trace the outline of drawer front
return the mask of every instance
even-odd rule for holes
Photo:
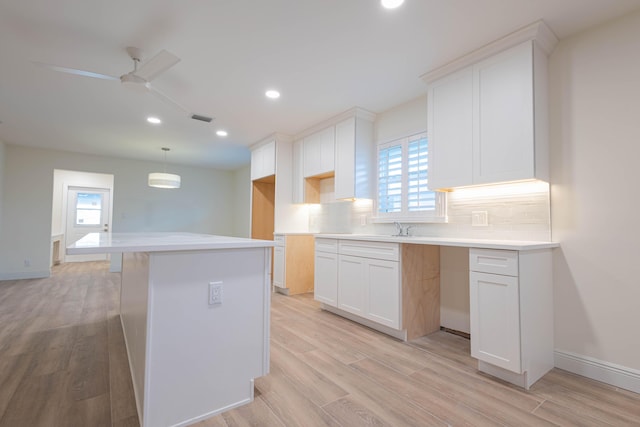
[[[395,243],[349,240],[340,240],[338,246],[338,253],[344,255],[348,255],[361,257],[394,261],[399,261],[399,244]]]
[[[509,250],[499,250],[485,249],[469,248],[469,254],[470,258],[469,263],[469,268],[471,271],[496,274],[511,276],[518,276],[518,252]]]
[[[276,246],[284,246],[285,242],[285,236],[281,234],[275,234],[274,237],[274,241]]]
[[[336,254],[338,251],[338,240],[334,239],[320,238],[315,238],[315,251],[319,252],[332,253]]]

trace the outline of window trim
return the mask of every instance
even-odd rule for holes
[[[374,213],[372,218],[372,222],[377,223],[389,223],[397,221],[416,223],[443,223],[447,222],[447,207],[446,192],[442,192],[434,191],[435,195],[435,208],[432,210],[408,212],[408,166],[409,162],[408,147],[409,143],[418,139],[427,138],[427,132],[421,132],[384,142],[378,143],[376,150],[376,190],[374,204]],[[379,166],[380,158],[380,151],[399,144],[402,148],[402,191],[401,198],[402,212],[378,212],[379,202],[380,174]]]

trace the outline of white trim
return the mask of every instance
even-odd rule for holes
[[[631,391],[636,393],[640,393],[640,370],[638,370],[627,367],[566,351],[554,350],[554,361],[555,367],[592,379]]]
[[[7,280],[13,280],[34,279],[38,279],[51,277],[51,270],[42,270],[40,271],[18,272],[12,273],[8,273],[0,274],[0,281]]]
[[[369,111],[359,107],[354,107],[339,114],[312,126],[295,135],[293,139],[298,140],[302,139],[312,134],[337,124],[345,120],[353,117],[360,118],[373,123],[376,117],[375,113]]]
[[[440,67],[427,72],[419,77],[428,85],[438,79],[493,55],[524,42],[534,40],[547,55],[551,53],[558,41],[558,39],[553,32],[544,21],[540,20],[513,32],[478,49],[471,52]]]

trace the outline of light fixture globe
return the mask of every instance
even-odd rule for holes
[[[166,173],[149,173],[148,178],[148,184],[150,187],[170,189],[180,188],[181,184],[181,178],[179,175]]]
[[[148,174],[148,186],[158,188],[169,189],[173,189],[180,188],[181,184],[181,179],[180,175],[174,174],[166,173],[166,153],[171,149],[164,147],[161,149],[164,153],[164,172],[157,172]]]

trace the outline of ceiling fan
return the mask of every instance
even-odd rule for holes
[[[192,119],[210,123],[214,118],[198,114],[195,114],[185,107],[160,91],[154,86],[151,85],[151,81],[172,67],[180,61],[180,58],[165,50],[161,51],[152,58],[141,64],[141,49],[133,47],[127,47],[126,50],[128,54],[133,61],[133,70],[119,77],[83,70],[36,62],[36,64],[60,72],[94,78],[119,81],[124,85],[140,88],[147,90],[161,99],[189,115]]]

